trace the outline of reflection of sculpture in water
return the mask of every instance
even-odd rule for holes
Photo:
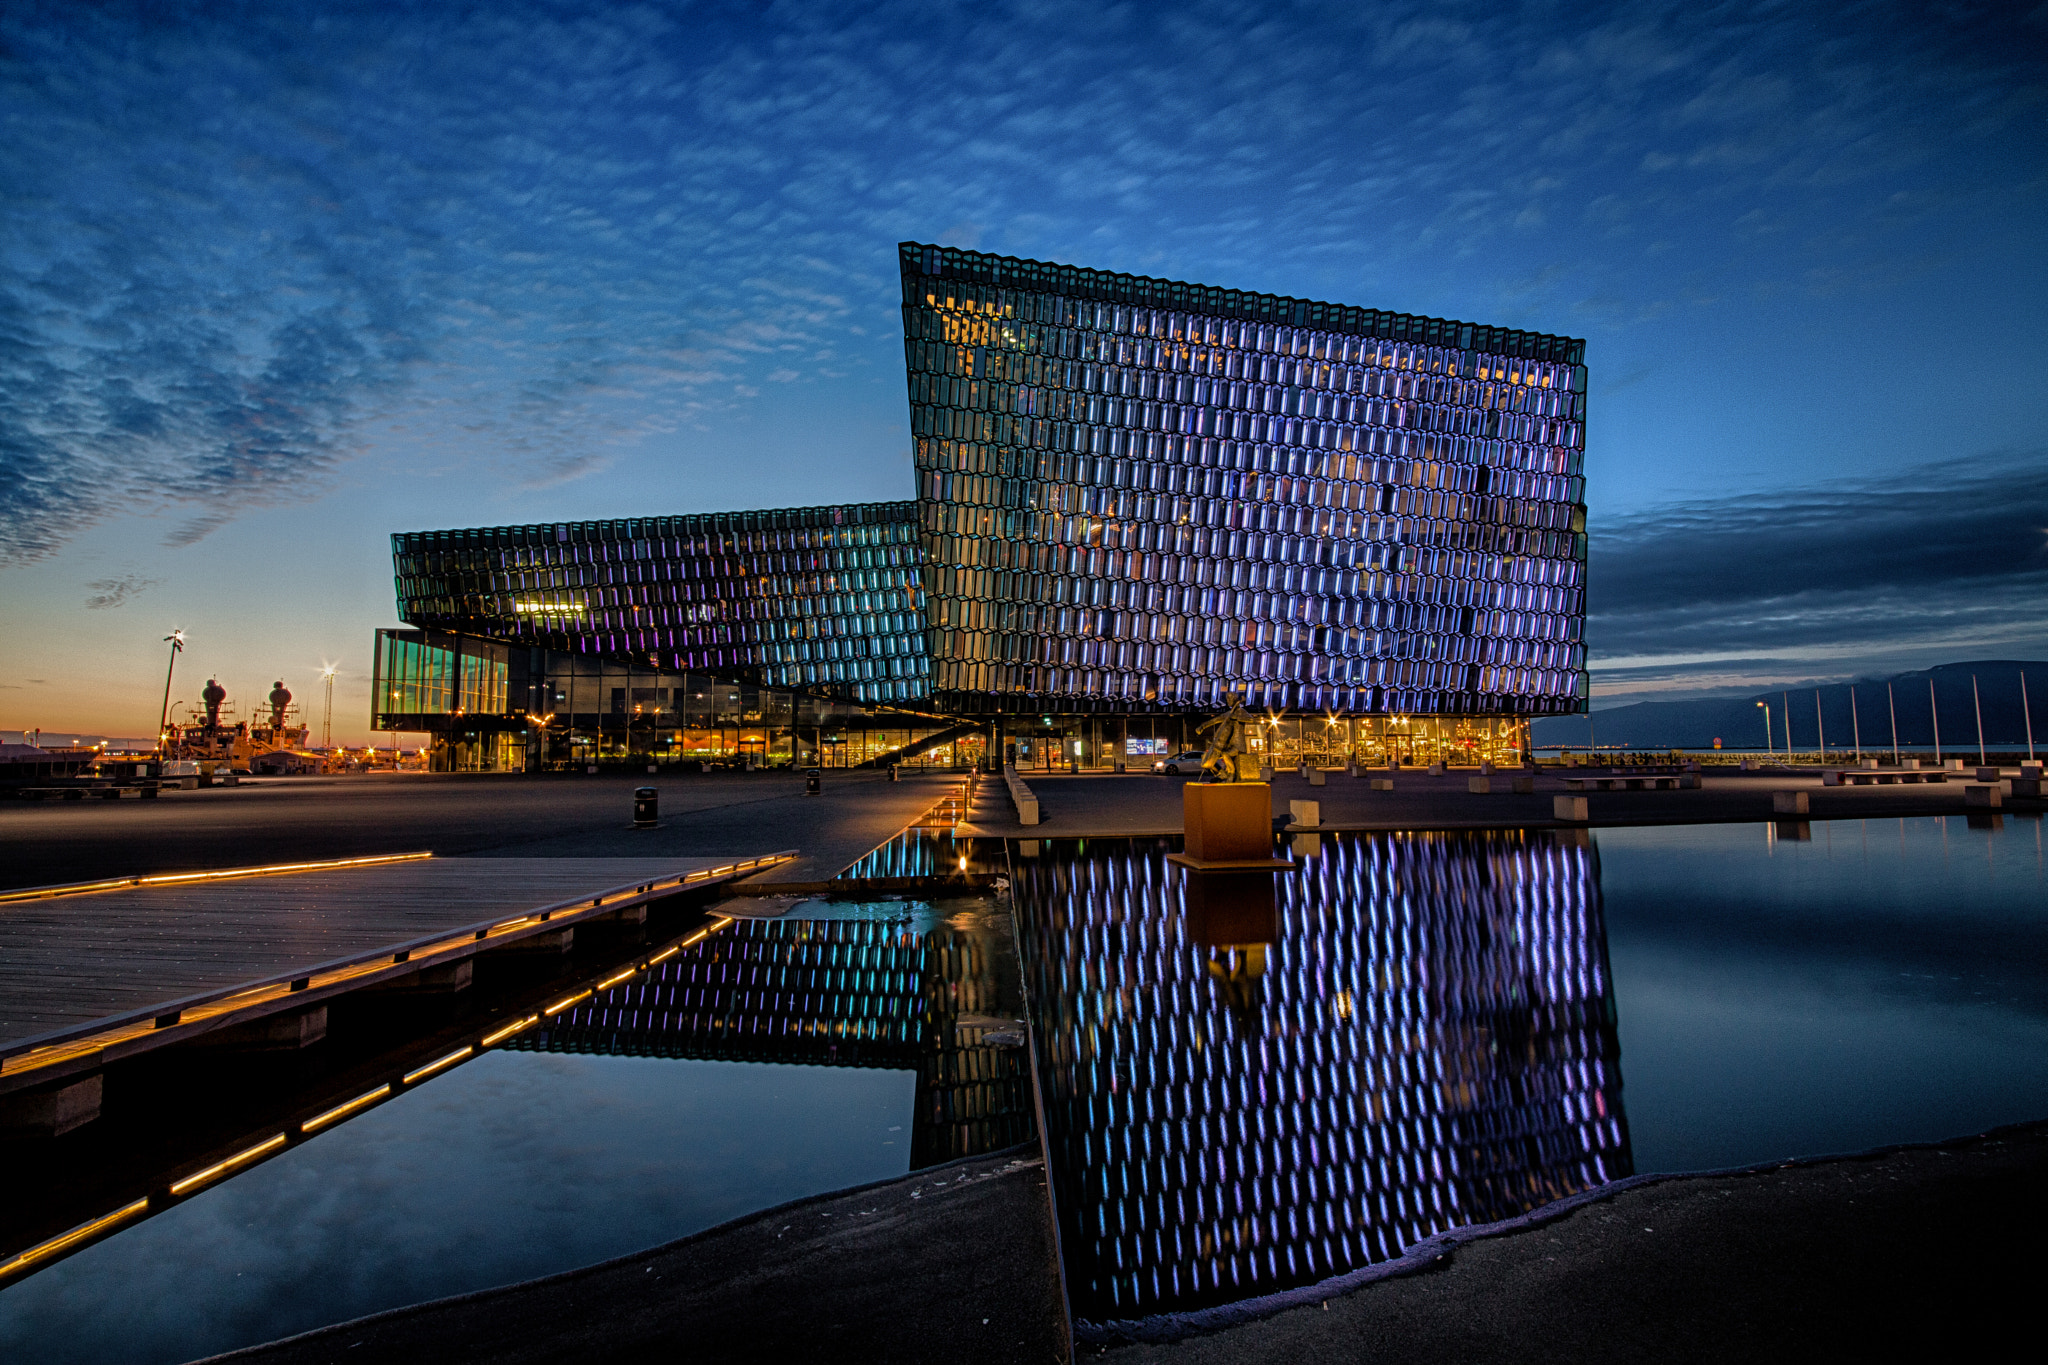
[[[1247,741],[1252,720],[1244,710],[1242,693],[1231,691],[1224,695],[1229,709],[1198,726],[1197,734],[1213,731],[1208,740],[1203,762],[1204,775],[1220,781],[1251,781],[1246,773],[1256,774],[1256,767],[1251,764]]]
[[[1207,965],[1209,975],[1218,988],[1221,1001],[1246,1036],[1258,1036],[1264,1032],[1261,1014],[1267,945],[1262,943],[1218,946],[1210,950]]]

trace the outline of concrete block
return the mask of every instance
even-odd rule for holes
[[[1965,804],[1969,807],[1993,809],[2001,808],[2001,786],[1995,784],[1969,784],[1965,786]]]
[[[1294,835],[1292,841],[1292,849],[1297,858],[1308,859],[1320,858],[1322,850],[1322,837],[1319,833],[1301,832]]]
[[[1843,785],[1843,773],[1841,769],[1835,768],[1822,769],[1821,778],[1823,786],[1838,786]]]
[[[1321,767],[1310,767],[1307,772],[1309,786],[1320,787],[1327,785],[1327,775]]]
[[[308,1009],[271,1015],[203,1033],[190,1040],[190,1046],[241,1051],[295,1051],[322,1041],[327,1034],[328,1012],[325,1004]]]
[[[1269,765],[1262,764],[1259,769],[1259,783],[1270,784],[1274,777],[1274,769]]]
[[[1998,783],[2002,777],[2000,769],[1995,767],[1978,766],[1975,771],[1976,780],[1981,783]]]
[[[98,1072],[60,1084],[0,1097],[0,1131],[13,1136],[59,1137],[95,1120],[100,1113],[103,1090],[103,1078]]]
[[[1489,794],[1492,790],[1492,779],[1487,776],[1470,776],[1468,780],[1468,793],[1475,794]]]
[[[1390,792],[1394,790],[1394,781],[1390,778],[1375,778],[1370,780],[1369,790]]]
[[[2012,780],[2012,796],[2038,799],[2042,797],[2043,779],[2022,777]]]
[[[1951,759],[1946,761],[1946,770],[1953,772],[1961,772],[1965,770],[1965,764],[1963,759]]]
[[[1860,761],[1859,766],[1864,769],[1876,769],[1879,765],[1878,760],[1874,758],[1865,758]]]
[[[1319,800],[1289,800],[1290,823],[1299,826],[1318,826],[1320,822]]]
[[[2020,764],[2019,775],[2024,779],[2041,780],[2048,776],[2048,772],[2044,772],[2044,763],[2028,761]]]
[[[1678,788],[1683,789],[1697,790],[1701,789],[1701,776],[1696,772],[1681,775],[1678,781]]]
[[[1795,791],[1776,791],[1772,793],[1774,814],[1808,814],[1808,793],[1802,790]]]
[[[1491,775],[1495,771],[1494,766],[1490,760],[1482,760],[1479,766],[1480,775]]]
[[[1560,821],[1576,823],[1585,823],[1589,819],[1587,798],[1579,795],[1558,795],[1553,797],[1553,818]]]
[[[1533,794],[1535,777],[1527,775],[1521,775],[1511,778],[1511,788],[1513,793],[1526,795]]]
[[[1446,767],[1444,763],[1439,762],[1430,764],[1427,770],[1428,774],[1434,776],[1440,776],[1446,774]]]

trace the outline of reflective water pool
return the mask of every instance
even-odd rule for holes
[[[1631,1172],[1703,1169],[1960,1134],[2048,1113],[2048,918],[2037,820],[1973,827],[1963,819],[1600,831],[1347,834],[1295,838],[1292,872],[1195,876],[1165,862],[1171,841],[1042,841],[1015,846],[1016,897],[1069,1295],[1085,1331],[1206,1309],[1358,1272],[1441,1230],[1502,1219]]]
[[[570,1004],[507,1037],[0,1292],[0,1360],[179,1361],[397,1305],[571,1268],[663,1242],[770,1205],[1032,1137],[1031,1072],[1019,1029],[1027,985],[1069,1293],[1085,1332],[1303,1286],[1385,1261],[1434,1231],[1508,1216],[1630,1172],[1705,1169],[1959,1134],[2048,1114],[2048,893],[2039,820],[1919,820],[1767,826],[1332,835],[1288,840],[1295,871],[1197,883],[1164,861],[1176,841],[1037,841],[1010,846],[1011,897],[800,904],[785,918],[740,919],[627,979],[546,986]],[[453,1022],[390,1064],[395,1079],[496,1026]]]
[[[178,1362],[402,1305],[570,1269],[675,1239],[765,1207],[1023,1141],[1034,1133],[1023,1048],[1001,1042],[1021,1016],[1010,918],[983,900],[799,904],[786,919],[739,919],[643,973],[388,1098],[0,1292],[0,1361]]]

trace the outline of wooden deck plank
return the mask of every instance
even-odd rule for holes
[[[510,917],[578,896],[728,864],[731,858],[453,858],[188,886],[140,888],[0,906],[0,1046],[162,1002],[283,973],[497,917]]]

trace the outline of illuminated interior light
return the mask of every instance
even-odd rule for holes
[[[233,1170],[282,1147],[287,1141],[286,1135],[281,1133],[235,1154],[216,1164],[169,1186],[170,1194],[180,1195],[206,1184]]]
[[[541,1016],[536,1014],[528,1016],[504,1027],[486,1036],[479,1041],[478,1047],[491,1046],[536,1024]]]
[[[304,1121],[300,1126],[302,1132],[310,1134],[392,1094],[392,1086],[387,1083],[333,1108]]]
[[[58,1236],[27,1249],[5,1262],[0,1262],[0,1282],[83,1243],[139,1215],[148,1208],[149,1200],[144,1197]]]
[[[420,1079],[427,1077],[472,1055],[475,1050],[473,1046],[465,1046],[403,1076],[402,1083],[409,1085]]]

